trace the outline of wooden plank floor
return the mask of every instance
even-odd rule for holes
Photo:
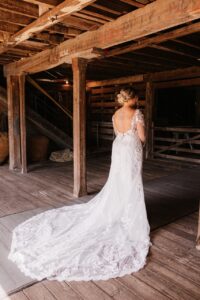
[[[107,280],[90,281],[86,282],[82,281],[61,282],[44,280],[3,299],[18,300],[37,300],[41,299],[56,300],[69,300],[73,299],[98,300],[105,299],[128,300],[138,299],[153,300],[172,299],[183,300],[200,299],[200,252],[194,249],[196,233],[196,229],[198,214],[199,213],[195,212],[178,220],[153,231],[151,234],[153,245],[150,249],[147,259],[147,263],[143,269],[138,272],[119,278]]]
[[[195,248],[195,241],[197,228],[198,204],[200,197],[199,179],[200,175],[200,166],[178,163],[173,164],[165,160],[149,160],[144,162],[143,169],[143,177],[147,210],[151,228],[151,234],[153,245],[150,252],[147,266],[138,273],[107,281],[71,282],[42,281],[24,289],[22,288],[33,283],[30,279],[19,272],[15,265],[6,260],[10,245],[12,229],[25,219],[44,210],[56,207],[89,201],[101,188],[107,179],[110,163],[110,157],[105,155],[98,158],[89,158],[88,163],[88,189],[90,195],[79,199],[74,199],[72,193],[72,162],[63,164],[48,162],[32,165],[28,168],[32,171],[25,175],[10,172],[7,165],[0,167],[0,287],[6,291],[15,291],[20,288],[20,292],[13,294],[10,299],[115,299],[200,299],[200,288],[198,279],[200,262],[199,253]]]
[[[29,210],[35,209],[41,207],[56,207],[64,205],[73,204],[74,200],[72,192],[73,188],[73,177],[72,162],[64,163],[57,163],[48,161],[46,162],[29,166],[30,173],[25,174],[15,173],[8,171],[8,165],[0,166],[0,217]],[[158,179],[165,178],[169,180],[171,175],[179,173],[183,170],[182,176],[189,180],[186,172],[191,171],[191,176],[193,171],[199,172],[200,166],[171,162],[157,159],[145,161],[143,167],[143,178],[145,190],[147,181],[149,190],[149,182]],[[88,180],[88,191],[91,196],[98,192],[106,182],[110,166],[110,155],[99,156],[97,160],[95,156],[87,161],[88,169],[87,174]],[[176,182],[170,183],[172,189],[176,190]],[[187,185],[181,188],[193,189],[195,187]],[[85,201],[89,201],[88,195]],[[85,200],[83,198],[77,202]],[[150,189],[148,194],[151,194]]]

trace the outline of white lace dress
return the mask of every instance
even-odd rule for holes
[[[108,179],[101,191],[87,203],[77,204],[49,210],[35,216],[18,225],[13,231],[11,249],[8,258],[17,264],[22,272],[34,279],[41,280],[45,278],[52,280],[66,281],[93,280],[103,280],[118,277],[135,272],[144,267],[149,248],[152,244],[150,240],[150,228],[147,216],[143,188],[142,175],[143,147],[138,135],[136,125],[138,121],[144,123],[143,113],[137,109],[132,119],[130,130],[123,134],[117,132],[112,147],[111,164]]]

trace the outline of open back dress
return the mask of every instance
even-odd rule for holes
[[[144,124],[144,116],[140,110],[136,109],[131,121],[131,128],[122,134],[115,129],[116,136],[113,141],[110,169],[107,180],[101,191],[86,203],[70,205],[48,210],[32,217],[14,228],[10,252],[8,258],[17,264],[22,272],[34,279],[41,280],[45,278],[50,280],[71,281],[105,280],[111,278],[119,277],[136,272],[145,266],[149,248],[152,244],[150,240],[150,227],[148,222],[144,196],[142,176],[143,148],[137,132],[137,122]]]

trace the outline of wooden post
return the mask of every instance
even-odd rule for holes
[[[196,245],[196,249],[199,250],[200,250],[200,201],[199,204],[199,211],[198,226],[197,232]]]
[[[73,193],[75,197],[83,196],[87,194],[86,166],[86,94],[85,96],[86,90],[86,70],[87,62],[84,58],[72,58],[73,78],[73,143],[74,175],[74,188]]]
[[[26,122],[25,103],[25,77],[26,76],[23,75],[19,76],[20,98],[20,133],[21,151],[21,172],[23,173],[27,173],[27,155],[26,136]]]
[[[9,140],[9,170],[21,170],[23,173],[27,171],[26,152],[26,137],[25,114],[25,103],[24,99],[25,97],[24,86],[25,80],[24,75],[11,75],[7,77],[8,104],[8,118]]]
[[[146,84],[146,92],[145,107],[145,111],[146,129],[146,138],[145,155],[145,159],[152,158],[153,156],[153,138],[154,134],[153,129],[153,119],[154,101],[154,90],[152,81],[147,81]]]

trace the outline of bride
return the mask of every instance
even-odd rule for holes
[[[60,281],[101,280],[118,277],[136,272],[145,266],[149,248],[152,244],[150,240],[150,226],[148,221],[144,197],[142,174],[143,148],[145,141],[145,126],[143,114],[136,106],[138,98],[133,88],[120,90],[117,99],[122,107],[116,111],[112,118],[114,130],[116,136],[112,145],[111,165],[107,181],[99,193],[86,203],[71,205],[49,210],[32,217],[14,228],[10,252],[8,258],[17,264],[22,272],[34,279],[41,280],[45,278],[52,280],[56,279]]]

